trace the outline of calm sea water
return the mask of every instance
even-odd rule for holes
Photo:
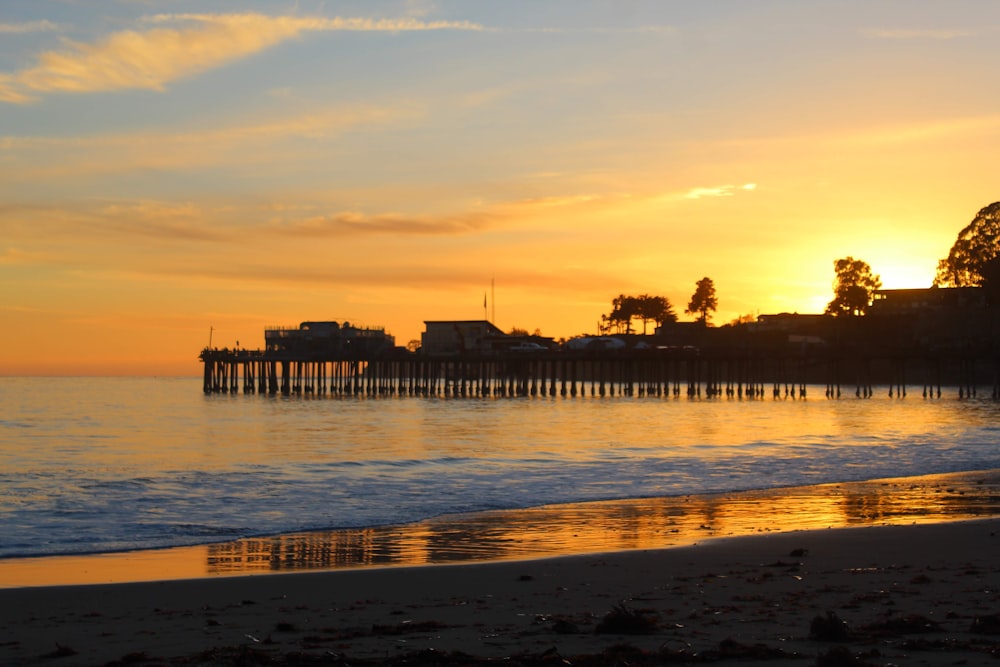
[[[103,552],[217,542],[245,536],[406,523],[450,513],[596,500],[682,495],[1000,468],[1000,403],[988,399],[924,398],[890,398],[886,389],[870,399],[827,400],[819,387],[805,400],[757,400],[613,397],[468,399],[391,398],[379,399],[202,395],[200,378],[0,378],[0,557]]]

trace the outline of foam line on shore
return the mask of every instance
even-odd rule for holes
[[[934,523],[1000,515],[1000,470],[993,470],[732,493],[553,505],[527,509],[446,516],[410,525],[278,535],[193,547],[106,554],[0,560],[0,587],[111,583],[342,569],[527,559],[586,553],[679,547],[711,538],[808,529],[887,524]]]

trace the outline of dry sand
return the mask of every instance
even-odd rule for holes
[[[766,661],[770,665],[979,665],[1000,663],[1000,518],[936,524],[829,529],[711,540],[695,546],[499,563],[380,568],[89,586],[0,589],[0,665],[195,664],[471,664],[486,659],[499,664],[676,664],[710,662],[735,665]]]

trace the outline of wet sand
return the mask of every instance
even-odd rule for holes
[[[1000,646],[1000,520],[812,531],[713,540],[691,547],[484,564],[358,569],[333,572],[72,587],[19,588],[0,591],[0,664],[85,665],[118,664],[466,664],[508,657],[506,664],[653,664],[692,662],[810,664],[842,654],[835,664],[910,665],[983,664],[995,662]]]
[[[201,550],[201,572],[188,579],[176,579],[182,570],[166,567],[177,550],[97,558],[35,560],[39,579],[0,591],[0,664],[301,664],[466,663],[514,656],[504,664],[652,664],[693,662],[793,664],[985,664],[1000,653],[1000,498],[996,471],[755,493],[540,508],[526,512],[459,517],[337,538],[318,533]],[[60,565],[126,557],[141,561],[154,554],[166,564],[161,577],[155,569],[136,570],[134,578],[175,580],[77,586],[27,586],[56,577]],[[486,555],[508,560],[486,563]]]

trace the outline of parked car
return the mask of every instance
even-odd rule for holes
[[[572,339],[565,344],[566,349],[571,350],[587,350],[591,351],[600,350],[620,350],[626,348],[626,343],[621,339],[610,336],[606,336],[590,337],[586,336]]]
[[[537,343],[529,342],[522,342],[524,343],[519,343],[510,347],[509,350],[513,352],[538,352],[547,351],[546,347]]]

